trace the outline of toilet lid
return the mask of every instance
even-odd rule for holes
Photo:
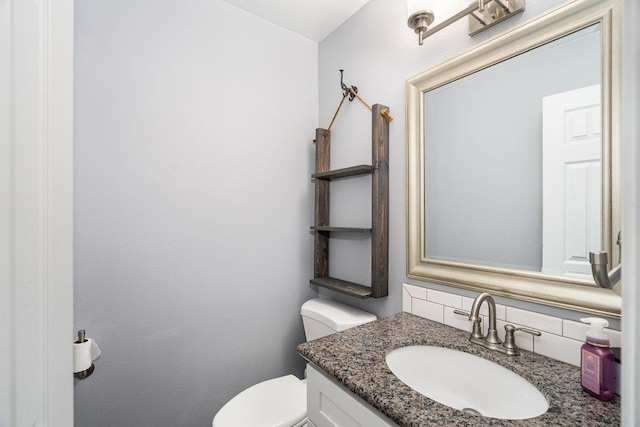
[[[306,384],[293,375],[288,375],[262,382],[251,387],[237,395],[221,408],[214,418],[212,427],[289,427],[306,418]]]

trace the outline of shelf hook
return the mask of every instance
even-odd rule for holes
[[[351,88],[350,88],[344,84],[343,79],[343,74],[344,70],[340,68],[340,84],[343,94],[343,98],[347,97],[348,96],[349,97],[349,101],[353,101],[355,99],[356,95],[355,95],[358,91],[357,87],[352,85]]]

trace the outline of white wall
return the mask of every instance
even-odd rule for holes
[[[94,375],[75,382],[76,426],[168,426],[209,425],[215,412],[232,396],[253,383],[290,372],[302,376],[303,361],[296,353],[296,344],[305,340],[298,309],[303,301],[316,295],[307,283],[312,273],[312,239],[307,230],[312,221],[312,140],[317,122],[317,44],[218,0],[113,0],[76,0],[75,73],[75,328],[84,328],[103,348]]]

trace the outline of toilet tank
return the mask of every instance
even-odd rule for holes
[[[332,300],[319,298],[310,300],[304,303],[301,308],[301,314],[307,341],[317,339],[333,333],[341,331],[370,322],[377,319],[375,315],[359,309]]]

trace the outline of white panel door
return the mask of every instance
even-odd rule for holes
[[[591,273],[588,252],[601,250],[601,98],[600,85],[595,85],[550,96],[543,98],[543,272],[590,279]]]

